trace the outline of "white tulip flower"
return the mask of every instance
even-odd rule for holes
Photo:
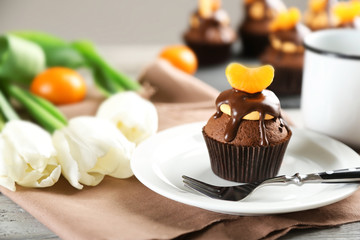
[[[16,190],[15,181],[9,176],[8,172],[8,168],[6,163],[5,160],[4,152],[7,148],[6,143],[2,136],[0,135],[0,177],[0,186],[6,187],[7,188],[12,191],[14,191]]]
[[[126,138],[110,121],[94,117],[88,117],[84,116],[71,119],[66,127],[56,131],[53,135],[53,142],[58,154],[58,159],[62,167],[62,172],[64,176],[74,188],[82,189],[83,185],[95,186],[101,182],[105,175],[109,175],[118,178],[127,178],[133,175],[130,166],[130,159],[135,148],[135,144],[128,141]]]
[[[29,187],[47,187],[51,186],[57,182],[61,173],[61,167],[56,158],[56,151],[52,143],[51,135],[40,127],[30,122],[19,120],[12,120],[5,125],[0,136],[0,185],[1,185],[13,191],[16,191],[15,183],[22,186]]]
[[[149,101],[144,99],[137,94],[130,91],[115,94],[103,102],[100,106],[97,112],[96,116],[102,118],[107,119],[113,122],[117,127],[128,139],[128,140],[137,144],[154,134],[155,134],[158,128],[158,117],[156,109],[154,105]]]

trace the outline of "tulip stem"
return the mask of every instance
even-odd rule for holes
[[[14,85],[8,85],[7,90],[10,96],[17,100],[23,106],[24,106],[31,116],[41,125],[48,131],[51,133],[58,129],[60,129],[66,126],[66,119],[56,108],[56,107],[47,102],[44,105],[44,99],[40,100],[38,99],[30,93],[25,90],[18,87]]]
[[[2,114],[0,114],[0,132],[1,132],[5,125],[5,120]]]
[[[70,45],[75,49],[82,55],[85,60],[86,64],[89,66],[93,73],[94,80],[96,84],[101,90],[106,95],[110,95],[122,91],[127,90],[131,90],[135,91],[141,88],[140,84],[134,81],[124,74],[116,70],[107,62],[100,56],[92,43],[88,41],[75,41]]]
[[[2,130],[7,120],[8,121],[18,119],[19,119],[18,115],[17,114],[13,109],[10,104],[5,97],[1,90],[0,91],[0,131]]]
[[[13,109],[10,104],[7,100],[2,91],[0,89],[0,115],[1,115],[4,122],[8,121],[13,120],[19,119],[19,117],[15,111]]]

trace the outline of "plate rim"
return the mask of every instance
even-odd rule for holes
[[[206,122],[201,122],[196,122],[179,125],[163,130],[139,144],[136,149],[132,159],[131,160],[131,167],[136,178],[149,189],[167,198],[181,203],[216,212],[235,215],[251,216],[286,213],[312,209],[324,206],[343,200],[353,194],[358,188],[360,184],[339,184],[339,186],[344,186],[341,188],[342,194],[327,200],[311,202],[307,204],[303,204],[298,206],[283,206],[280,208],[259,208],[259,203],[246,202],[245,206],[255,204],[259,211],[244,209],[240,211],[229,211],[229,206],[244,205],[243,202],[234,202],[226,201],[226,205],[223,200],[212,199],[189,191],[185,191],[165,182],[154,172],[153,166],[146,168],[148,172],[151,168],[150,174],[153,179],[149,181],[148,177],[146,177],[136,165],[138,161],[142,161],[136,159],[143,149],[157,141],[157,139],[162,139],[164,135],[168,135],[183,129],[192,128],[201,128]],[[293,132],[293,136],[298,134],[297,132],[308,134],[313,134],[327,139],[337,144],[348,151],[352,154],[356,154],[360,161],[360,157],[356,152],[346,145],[328,136],[311,130],[300,128],[290,128]],[[204,202],[208,203],[212,206],[217,204],[221,207],[212,208],[214,207],[205,206]],[[145,163],[152,163],[148,158]],[[228,207],[223,207],[225,205]]]

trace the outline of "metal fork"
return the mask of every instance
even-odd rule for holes
[[[271,178],[265,180],[260,182],[248,183],[243,184],[234,186],[215,186],[195,179],[184,175],[182,176],[184,185],[211,198],[225,200],[234,201],[238,201],[243,199],[247,197],[257,189],[268,185],[279,184],[285,185],[292,184],[301,185],[305,183],[360,183],[360,167],[355,168],[342,169],[323,172],[317,173],[305,174],[301,174],[297,173],[291,176],[283,175]]]

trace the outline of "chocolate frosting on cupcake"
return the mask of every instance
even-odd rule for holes
[[[231,117],[227,114],[223,114],[216,119],[214,114],[208,121],[208,122],[204,128],[204,132],[210,137],[222,143],[227,144],[233,144],[239,146],[259,146],[261,141],[262,141],[260,131],[259,125],[259,121],[249,120],[243,119],[236,132],[236,136],[231,142],[227,142],[224,137],[226,133],[226,128],[227,124],[231,121]],[[269,145],[273,145],[282,142],[289,137],[288,129],[284,122],[281,118],[274,118],[269,120],[264,120],[264,124],[266,131],[266,137],[269,143]]]
[[[260,92],[252,94],[241,91],[235,89],[231,89],[221,93],[216,101],[217,111],[214,117],[216,118],[220,117],[223,113],[220,109],[221,104],[228,104],[231,109],[231,119],[227,125],[225,133],[225,141],[230,142],[234,140],[238,131],[240,125],[244,117],[248,114],[254,111],[259,111],[259,118],[260,142],[259,144],[265,146],[269,144],[268,140],[266,136],[264,120],[265,120],[265,115],[268,114],[277,118],[280,118],[281,114],[280,109],[280,103],[278,99],[273,92],[268,90],[264,90]]]

